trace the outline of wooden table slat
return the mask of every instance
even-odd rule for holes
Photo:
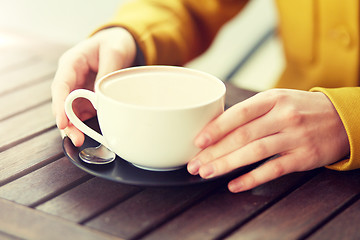
[[[2,151],[32,137],[36,136],[39,133],[49,129],[55,127],[55,120],[52,114],[51,109],[51,103],[46,103],[30,110],[22,113],[13,117],[7,119],[0,122],[0,151]]]
[[[31,53],[24,54],[24,51],[14,48],[9,47],[11,48],[0,48],[1,53],[0,56],[0,74],[3,74],[7,73],[7,72],[16,70],[32,62],[32,60],[37,58],[35,53]],[[0,76],[1,79],[1,75]]]
[[[121,203],[94,219],[84,224],[84,225],[127,239],[136,238],[156,227],[158,225],[182,211],[197,201],[218,185],[218,182],[210,184],[199,185],[183,187],[148,188],[128,200]]]
[[[359,222],[360,224],[360,199],[344,211],[339,214],[336,218],[331,221],[308,238],[310,240],[321,240],[325,239],[327,240],[350,239],[359,239],[360,233]]]
[[[16,236],[23,239],[49,240],[49,239],[56,240],[72,239],[81,240],[118,240],[120,239],[105,233],[81,226],[57,217],[47,214],[41,212],[0,198],[0,207],[1,211],[0,218],[0,231],[4,232],[12,236]]]
[[[74,183],[82,179],[89,179],[90,175],[81,170],[71,163],[64,157],[43,167],[24,176],[5,185],[0,188],[0,198],[2,198],[16,202],[23,205],[33,206],[40,202],[44,199],[48,199],[52,196],[57,195],[63,191],[69,189],[69,185],[73,187]]]
[[[152,233],[142,239],[165,239],[174,232],[178,233],[171,239],[208,239],[220,237],[237,226],[242,224],[255,216],[261,211],[271,204],[283,195],[305,181],[317,172],[313,172],[308,174],[304,173],[299,173],[295,175],[283,177],[260,186],[252,190],[237,194],[232,194],[226,189],[221,189],[215,192],[205,200],[192,208],[189,209],[174,220],[168,222]]]
[[[53,158],[59,156],[63,155],[61,138],[58,129],[53,129],[51,130],[31,139],[0,153],[0,186],[6,183],[43,166],[54,160]]]
[[[1,96],[0,97],[0,105],[2,108],[0,114],[0,121],[13,116],[22,112],[27,111],[32,108],[51,101],[51,96],[50,87],[52,82],[50,79],[42,82],[36,83],[32,85],[15,92]]]
[[[22,240],[21,238],[11,235],[8,234],[3,232],[0,232],[0,239],[3,240]]]
[[[227,239],[298,239],[310,232],[325,220],[330,215],[340,207],[344,205],[359,193],[360,178],[359,177],[359,171],[347,172],[337,172],[329,170],[325,170],[314,178],[280,201],[267,211],[260,215],[244,226]]]
[[[99,214],[115,204],[125,200],[141,190],[142,188],[135,186],[128,185],[107,181],[109,180],[101,179],[96,177],[87,181],[68,191],[38,206],[37,209],[69,220],[75,222],[81,223]]]
[[[37,82],[46,80],[53,77],[55,72],[56,68],[55,64],[50,62],[39,59],[39,60],[32,62],[14,70],[3,73],[3,75],[0,71],[0,82],[2,86],[0,89],[0,96],[14,91],[19,88],[31,85]]]

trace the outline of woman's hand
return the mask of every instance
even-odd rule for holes
[[[230,191],[235,192],[245,191],[286,174],[293,172],[309,170],[331,164],[348,155],[350,150],[347,134],[340,118],[330,100],[322,92],[311,92],[282,89],[273,89],[258,94],[233,106],[211,122],[205,127],[195,140],[195,145],[203,149],[188,165],[188,171],[192,174],[198,174],[205,179],[228,173],[237,168],[257,162],[274,155],[278,153],[279,157],[266,162],[255,169],[229,182],[228,187]]]
[[[122,28],[116,27],[100,31],[88,39],[78,44],[63,54],[59,61],[58,69],[52,84],[52,106],[58,128],[64,130],[73,142],[75,146],[81,146],[84,141],[84,134],[74,127],[69,121],[64,110],[64,102],[69,93],[75,89],[82,88],[93,90],[95,80],[113,71],[131,66],[134,60],[136,53],[136,45],[134,40],[129,32]],[[76,100],[73,106],[75,112],[81,120],[89,119],[95,115],[95,111],[88,101]]]

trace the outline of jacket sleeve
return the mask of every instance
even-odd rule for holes
[[[327,95],[330,100],[333,104],[337,111],[343,123],[347,133],[350,145],[350,156],[347,158],[329,166],[328,168],[341,171],[350,170],[360,168],[360,104],[360,87],[329,88],[324,88],[317,87],[310,90],[313,91],[318,91],[322,92]]]
[[[145,0],[135,0],[127,3],[121,6],[112,20],[108,23],[96,30],[98,31],[105,28],[116,26],[124,27],[133,35],[137,43],[144,55],[146,64],[150,65],[155,64],[182,65],[205,51],[211,43],[221,26],[238,13],[246,3],[246,0]]]

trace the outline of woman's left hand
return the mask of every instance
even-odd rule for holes
[[[258,94],[233,106],[208,124],[195,139],[195,145],[203,150],[188,163],[188,171],[192,174],[198,174],[203,178],[210,178],[225,174],[237,168],[257,162],[274,155],[280,156],[268,161],[251,171],[229,182],[228,187],[231,192],[239,192],[251,189],[259,185],[289,173],[309,170],[331,164],[350,154],[349,143],[345,129],[336,110],[326,95],[320,92],[312,92],[283,89],[272,89]]]

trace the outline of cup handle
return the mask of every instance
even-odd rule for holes
[[[72,91],[67,97],[65,101],[65,112],[67,116],[74,126],[80,130],[82,132],[91,138],[103,145],[109,149],[110,149],[105,139],[102,135],[98,133],[94,130],[89,127],[78,118],[74,112],[72,107],[73,101],[77,99],[78,98],[84,98],[90,101],[94,108],[97,109],[96,103],[95,99],[96,99],[95,93],[91,91],[83,89],[79,89]]]

